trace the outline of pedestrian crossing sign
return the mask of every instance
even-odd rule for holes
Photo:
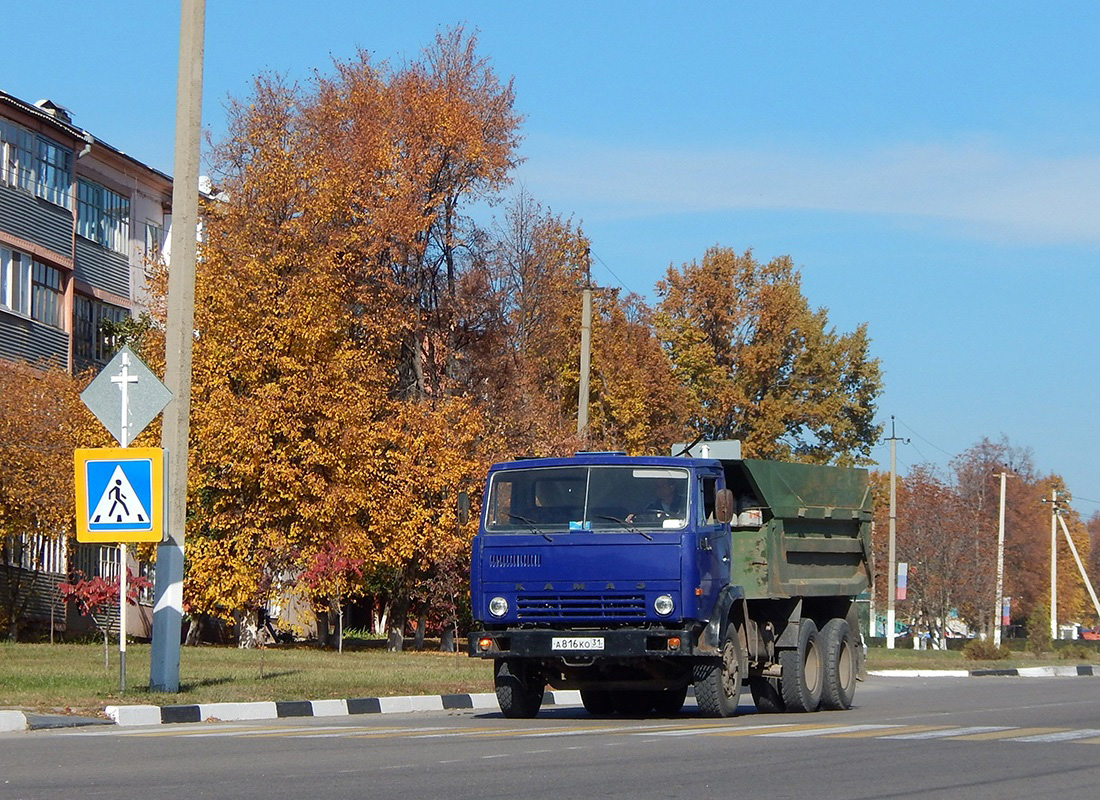
[[[160,542],[164,533],[164,450],[160,448],[101,448],[97,449],[76,449],[75,454],[75,471],[77,539],[82,542]]]

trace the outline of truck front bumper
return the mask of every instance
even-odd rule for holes
[[[471,630],[468,639],[469,656],[485,658],[561,658],[569,661],[608,658],[679,657],[701,655],[713,655],[715,651],[700,647],[700,632],[698,627],[686,626],[682,629],[620,628],[605,630],[516,629],[494,630]]]

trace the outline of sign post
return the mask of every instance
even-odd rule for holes
[[[160,448],[128,448],[129,444],[160,412],[171,398],[171,393],[126,345],[81,394],[81,399],[120,444],[121,448],[77,449],[74,458],[78,542],[119,543],[119,624],[120,692],[124,692],[126,668],[127,542],[160,542],[165,532],[165,451]]]

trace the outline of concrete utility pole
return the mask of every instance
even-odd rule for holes
[[[157,546],[150,676],[150,690],[178,693],[180,645],[182,622],[182,597],[192,351],[194,324],[194,283],[198,221],[198,193],[205,0],[181,0],[179,59],[178,64],[172,223],[171,229],[166,344],[166,385],[173,395],[163,415],[162,446],[168,453],[168,523],[166,540]]]
[[[994,646],[999,648],[1001,644],[1002,634],[1003,575],[1004,571],[1005,511],[1006,501],[1006,481],[1010,474],[1003,470],[999,473],[1000,479],[1000,499],[998,541],[996,573],[996,583],[993,636]]]
[[[894,649],[895,645],[896,560],[896,444],[899,439],[896,435],[893,416],[891,416],[891,435],[888,439],[891,448],[890,475],[890,500],[888,542],[888,586],[886,636],[888,649]]]
[[[579,386],[577,422],[577,437],[584,437],[588,421],[588,408],[590,396],[589,380],[590,364],[591,335],[592,295],[593,288],[591,283],[589,250],[586,249],[586,267],[585,284],[582,291],[582,307]]]
[[[1100,618],[1100,602],[1085,568],[1083,564],[1075,544],[1069,532],[1063,515],[1059,514],[1058,520],[1076,563],[1077,567],[1092,601],[1097,614]]]
[[[1058,509],[1057,498],[1058,494],[1057,490],[1052,490],[1051,502],[1051,544],[1050,555],[1051,559],[1050,570],[1050,622],[1052,639],[1058,640],[1057,622],[1057,521]]]

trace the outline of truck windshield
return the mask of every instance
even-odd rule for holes
[[[688,470],[672,468],[616,466],[515,469],[496,472],[490,484],[486,507],[486,530],[499,532],[534,533],[589,530],[601,531],[682,529],[687,523]]]

